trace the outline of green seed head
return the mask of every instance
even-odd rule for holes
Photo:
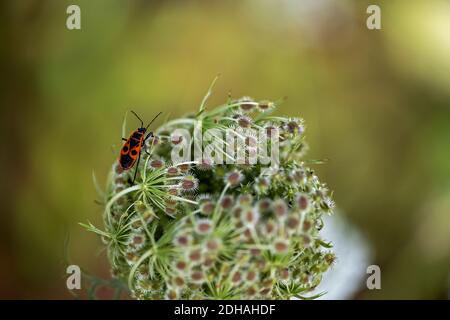
[[[108,256],[114,275],[126,282],[133,297],[141,299],[286,299],[302,296],[319,284],[322,274],[337,261],[334,253],[330,251],[329,244],[321,239],[318,226],[322,226],[322,215],[332,213],[334,205],[327,188],[303,161],[305,147],[303,119],[272,116],[271,112],[277,104],[264,100],[257,102],[250,98],[245,97],[214,109],[203,109],[194,116],[177,119],[164,123],[146,143],[146,152],[142,152],[135,185],[130,184],[135,168],[124,172],[116,163],[112,168],[106,194],[104,216],[104,231],[88,227],[101,235],[108,251]],[[184,137],[172,133],[177,129],[184,129],[193,135],[198,123],[216,132],[215,141],[223,142],[221,150],[214,149],[213,155],[222,155],[223,163],[213,163],[210,158],[192,156],[184,161],[173,160],[173,152],[185,144]],[[230,163],[225,160],[236,160],[237,156],[225,148],[228,142],[225,137],[227,129],[239,134],[251,129],[261,130],[261,137],[252,133],[238,148],[252,147],[245,157],[261,150],[263,141],[270,151],[272,135],[279,137],[279,160],[276,166],[261,162]]]

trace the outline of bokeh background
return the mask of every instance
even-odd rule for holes
[[[329,159],[328,163],[314,166],[333,191],[339,213],[370,247],[369,263],[380,265],[382,273],[382,290],[366,290],[365,279],[340,281],[336,286],[353,288],[341,297],[365,299],[448,298],[450,278],[450,2],[446,0],[368,0],[139,1],[99,0],[93,1],[20,0],[2,2],[0,6],[1,71],[0,234],[0,298],[73,298],[65,286],[66,248],[72,262],[102,278],[109,278],[108,265],[99,239],[81,228],[77,222],[89,220],[101,226],[101,208],[95,204],[96,194],[91,177],[93,169],[99,180],[103,182],[111,165],[116,160],[124,112],[131,107],[148,120],[160,110],[174,117],[197,108],[213,78],[221,74],[209,103],[211,107],[225,101],[230,91],[233,97],[247,95],[260,99],[287,98],[277,113],[305,117],[311,159]],[[382,31],[366,29],[368,4],[378,4],[382,11]],[[81,30],[66,30],[66,7],[75,3],[81,7]],[[353,261],[344,254],[337,262],[351,267]],[[344,247],[349,252],[362,241],[357,239]],[[136,126],[131,118],[129,130]]]

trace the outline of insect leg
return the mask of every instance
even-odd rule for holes
[[[139,165],[141,152],[139,152],[138,159],[136,166],[134,177],[132,183],[133,186],[137,175]]]
[[[123,138],[122,137],[122,141],[127,141],[127,139]]]
[[[143,141],[142,146],[147,155],[151,155],[146,149],[144,145],[146,141],[149,137],[154,137],[153,132],[149,132],[146,136]]]
[[[151,137],[155,136],[153,134],[153,132],[149,132],[146,136],[144,140],[144,142],[150,137]]]

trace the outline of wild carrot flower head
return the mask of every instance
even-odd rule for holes
[[[109,261],[115,276],[126,283],[133,297],[142,299],[277,299],[302,298],[320,282],[323,273],[336,262],[336,257],[330,249],[330,244],[321,238],[322,214],[332,214],[335,205],[327,188],[303,159],[306,148],[304,120],[300,118],[276,116],[272,114],[276,106],[275,102],[244,97],[237,100],[232,100],[217,108],[204,108],[205,99],[200,110],[191,115],[163,123],[145,143],[146,152],[142,152],[139,166],[125,171],[115,163],[112,167],[104,197],[104,228],[99,229],[90,224],[84,225],[87,229],[100,235],[107,248]],[[173,159],[174,152],[186,144],[194,151],[196,141],[188,142],[175,130],[182,129],[193,135],[201,122],[201,133],[214,128],[214,140],[223,149],[212,148],[214,157],[190,155],[189,159]],[[261,162],[259,153],[263,148],[262,143],[267,142],[266,150],[274,143],[271,139],[279,136],[279,161],[277,166]],[[235,151],[246,148],[245,157],[256,155],[257,163],[239,162]],[[230,131],[242,140],[233,146],[225,135]],[[137,176],[135,183],[131,184],[136,168]],[[221,156],[223,163],[215,162]],[[261,132],[247,134],[253,130]]]

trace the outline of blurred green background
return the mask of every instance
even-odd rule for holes
[[[64,239],[70,234],[69,250],[72,262],[104,278],[109,278],[108,265],[97,237],[83,230],[77,223],[88,220],[101,226],[101,208],[94,203],[96,195],[91,176],[93,169],[102,182],[117,155],[111,146],[120,144],[121,126],[125,110],[132,108],[148,120],[160,110],[174,117],[197,108],[213,78],[221,74],[209,103],[211,107],[225,101],[230,90],[233,97],[248,95],[258,99],[288,98],[277,113],[305,117],[311,159],[329,158],[328,164],[315,166],[320,176],[333,190],[338,207],[365,235],[374,248],[374,262],[382,269],[382,290],[360,290],[352,298],[447,298],[450,275],[450,2],[445,0],[346,1],[342,0],[166,1],[77,1],[17,0],[0,4],[1,66],[1,135],[0,298],[72,298],[65,286]],[[379,4],[382,11],[382,30],[367,30],[368,4]],[[81,30],[67,30],[66,9],[72,3],[81,7]],[[137,125],[130,120],[130,131]]]

